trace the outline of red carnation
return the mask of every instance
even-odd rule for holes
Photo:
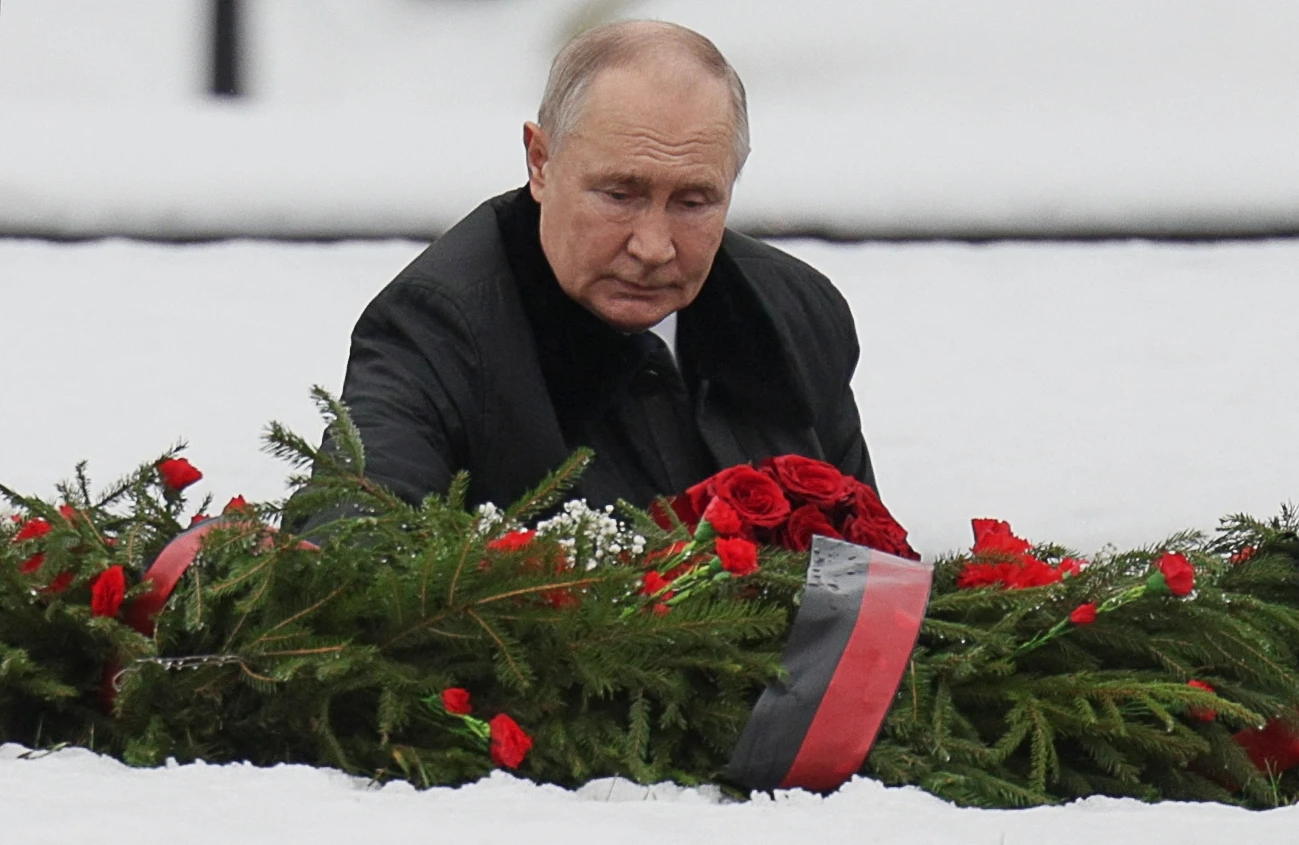
[[[1155,565],[1159,570],[1168,591],[1176,596],[1184,596],[1190,593],[1194,587],[1194,569],[1185,556],[1179,553],[1173,553],[1165,552],[1155,561]]]
[[[1217,716],[1217,711],[1210,709],[1193,707],[1188,709],[1188,713],[1191,717],[1201,721],[1214,721]],[[1187,682],[1188,686],[1210,693],[1216,693],[1215,689],[1207,683],[1196,679],[1193,679]]]
[[[23,574],[30,574],[39,570],[45,561],[45,557],[44,553],[37,553],[22,563],[19,570]]]
[[[533,743],[531,738],[512,718],[505,714],[499,714],[490,721],[490,752],[492,760],[496,765],[514,769],[522,763]]]
[[[52,524],[43,518],[37,517],[23,522],[17,534],[13,537],[12,542],[17,543],[39,538],[49,534],[53,529]]]
[[[780,486],[769,476],[747,465],[739,465],[719,472],[706,482],[691,488],[687,492],[693,506],[699,509],[702,494],[714,496],[723,500],[734,509],[744,524],[762,527],[774,527],[784,521],[791,511],[790,504]]]
[[[562,610],[577,606],[581,603],[579,598],[571,589],[563,588],[554,589],[542,591],[540,594],[541,599],[554,609]]]
[[[205,514],[200,513],[192,516],[191,520],[190,527],[192,527],[210,518],[209,516]]]
[[[231,498],[222,511],[223,515],[228,515],[233,513],[250,512],[250,507],[245,498],[241,494]]]
[[[842,535],[836,530],[822,510],[816,504],[808,504],[795,509],[791,514],[783,532],[783,544],[785,548],[795,551],[805,551],[809,549],[814,535],[826,536],[835,539],[843,539]]]
[[[498,538],[492,540],[487,544],[487,548],[499,551],[516,551],[526,547],[532,543],[536,534],[535,530],[519,531],[510,532]]]
[[[96,616],[115,617],[123,600],[126,588],[124,570],[119,564],[104,570],[90,582],[92,596],[91,601],[92,614]]]
[[[642,585],[639,591],[641,594],[650,596],[657,595],[668,587],[671,583],[670,579],[666,579],[657,571],[652,570],[644,574],[642,581]],[[672,593],[670,591],[659,597],[665,600],[671,597]]]
[[[750,575],[758,570],[757,545],[749,540],[742,538],[722,538],[716,542],[716,552],[721,562],[722,569],[737,577],[742,577]]]
[[[1013,534],[1007,522],[989,519],[973,519],[971,522],[975,540],[973,551],[976,555],[1014,557],[1025,555],[1032,549],[1031,544]]]
[[[448,688],[441,693],[442,704],[446,712],[453,715],[468,715],[472,713],[471,697],[468,691],[462,688]]]
[[[720,498],[715,498],[707,505],[702,514],[702,520],[708,522],[716,534],[723,536],[732,536],[741,533],[743,529],[743,523],[739,515],[733,507]]]
[[[768,459],[762,462],[762,468],[770,472],[785,491],[812,504],[831,507],[839,503],[851,492],[850,485],[852,480],[832,465],[825,462],[795,455],[787,455]]]
[[[956,582],[957,589],[972,589],[989,586],[1009,586],[1010,575],[1009,570],[1015,565],[1007,563],[967,563],[958,575]]]
[[[171,491],[176,492],[180,491],[202,479],[203,474],[185,458],[172,458],[161,461],[157,466],[159,473],[166,488]]]
[[[1093,623],[1097,617],[1097,609],[1095,603],[1090,602],[1081,605],[1074,609],[1069,616],[1069,620],[1072,624],[1081,626]]]
[[[1242,548],[1238,551],[1232,554],[1229,558],[1229,562],[1233,564],[1241,564],[1246,562],[1253,558],[1257,551],[1255,547],[1251,545]]]
[[[64,592],[72,583],[74,579],[74,574],[69,571],[64,571],[51,580],[49,584],[39,590],[46,594],[58,594]]]
[[[1015,589],[1029,588],[1043,586],[1059,582],[1062,578],[1061,572],[1055,568],[1036,558],[1029,557],[1024,559],[1018,566],[1012,565],[1009,586]]]
[[[1087,566],[1087,561],[1070,557],[1066,557],[1060,563],[1057,568],[1062,577],[1074,576],[1080,573]]]

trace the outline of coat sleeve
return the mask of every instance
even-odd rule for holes
[[[817,273],[817,279],[827,298],[822,309],[817,309],[826,316],[823,332],[818,332],[818,339],[829,352],[825,359],[830,362],[824,373],[830,380],[822,394],[829,400],[820,404],[817,429],[827,459],[843,472],[878,490],[855,396],[851,384],[860,357],[860,344],[853,316],[847,302],[825,277]]]
[[[428,283],[399,280],[389,285],[364,311],[353,332],[342,397],[353,417],[365,448],[367,476],[383,484],[413,505],[432,492],[445,493],[454,473],[470,464],[471,435],[481,422],[482,406],[481,368],[476,340],[456,302]]]

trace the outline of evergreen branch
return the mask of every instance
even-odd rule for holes
[[[263,642],[269,635],[282,628],[291,624],[313,612],[344,593],[351,585],[347,585],[338,588],[312,605],[281,621],[248,644],[249,649]]]
[[[551,473],[535,488],[509,507],[505,513],[506,520],[521,523],[553,504],[563,493],[572,488],[591,461],[594,455],[593,451],[584,446],[574,451],[559,469]]]
[[[520,588],[478,599],[470,603],[473,608],[507,599],[521,596],[594,585],[605,582],[603,577],[588,577],[571,580],[554,582],[531,587]]]
[[[507,663],[517,679],[520,688],[526,688],[529,684],[528,679],[509,651],[511,651],[494,629],[479,615],[469,608],[466,613],[478,623],[498,647],[498,654],[502,656]]]
[[[456,590],[470,551],[474,545],[474,538],[471,534],[464,542],[461,553],[451,579],[448,591],[447,605],[454,605]],[[426,561],[423,572],[423,578],[420,595],[421,616],[427,614],[426,605],[427,587],[431,574],[434,557],[432,549]]]
[[[258,652],[257,657],[288,657],[311,656],[323,654],[334,654],[346,651],[347,645],[337,645],[335,646],[323,647],[307,649],[299,649],[278,651]]]

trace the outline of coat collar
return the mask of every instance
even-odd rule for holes
[[[722,247],[696,301],[678,313],[678,350],[683,374],[699,399],[723,401],[745,416],[766,419],[780,426],[801,428],[812,424],[811,406],[801,379],[797,377],[787,344],[753,284]],[[501,197],[495,211],[505,250],[536,340],[539,360],[553,403],[562,416],[581,409],[602,413],[645,362],[639,345],[586,310],[562,291],[544,254],[539,237],[540,208],[526,187]]]

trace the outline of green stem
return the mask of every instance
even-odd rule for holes
[[[1066,617],[1044,632],[1040,632],[1016,648],[1012,653],[1012,658],[1016,658],[1035,650],[1075,626]],[[1107,613],[1117,609],[1143,596],[1148,590],[1147,585],[1143,583],[1130,588],[1123,592],[1105,599],[1096,609],[1097,614]]]

